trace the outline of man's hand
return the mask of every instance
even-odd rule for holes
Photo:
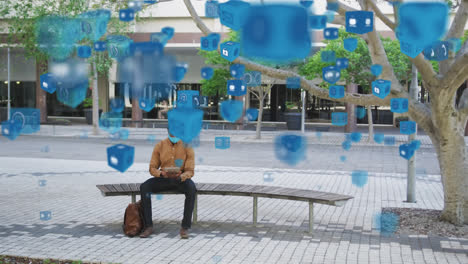
[[[181,183],[182,182],[183,182],[188,179],[190,179],[190,178],[187,174],[183,175],[185,174],[180,174]]]
[[[160,170],[160,176],[164,177],[162,178],[167,178],[167,172],[163,171],[165,170]]]

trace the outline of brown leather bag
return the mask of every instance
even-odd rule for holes
[[[136,203],[130,203],[127,207],[125,211],[124,217],[123,230],[124,234],[130,237],[132,237],[138,235],[142,231],[143,227],[143,214],[142,209],[141,200]]]

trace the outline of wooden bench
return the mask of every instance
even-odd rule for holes
[[[305,201],[309,203],[309,233],[313,232],[313,204],[316,203],[337,206],[343,206],[348,200],[353,198],[352,196],[309,190],[269,186],[254,185],[234,184],[196,183],[197,193],[193,215],[193,223],[197,224],[197,195],[219,195],[242,196],[248,196],[253,197],[253,221],[254,227],[257,223],[257,211],[258,197],[267,198],[272,198],[301,201]],[[140,183],[125,183],[123,184],[108,184],[95,186],[101,191],[103,196],[118,196],[131,195],[132,202],[136,202],[136,195],[140,194]],[[181,194],[176,191],[164,191],[157,194]]]

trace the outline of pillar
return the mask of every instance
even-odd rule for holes
[[[345,132],[348,133],[352,132],[356,130],[356,124],[355,105],[350,103],[345,103],[346,111],[348,115],[348,121],[346,126],[345,127]],[[354,83],[346,85],[346,91],[349,93],[357,93],[357,84],[352,84]]]

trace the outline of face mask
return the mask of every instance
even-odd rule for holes
[[[179,138],[175,137],[168,136],[169,140],[173,143],[175,144],[176,143],[180,140]]]

